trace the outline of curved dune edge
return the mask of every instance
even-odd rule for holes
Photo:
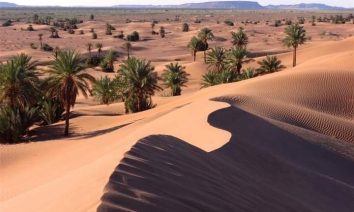
[[[310,116],[305,116],[304,120],[310,120],[314,113],[322,120],[322,116],[338,119],[340,124],[346,122],[353,123],[353,117],[349,111],[353,104],[347,82],[354,69],[353,51],[352,46],[354,39],[350,38],[343,41],[326,43],[299,51],[299,66],[293,69],[237,83],[218,86],[199,91],[194,94],[187,94],[163,104],[150,111],[119,117],[80,117],[72,120],[73,126],[84,126],[86,123],[99,128],[125,126],[107,133],[88,138],[74,138],[66,141],[60,140],[0,147],[0,154],[5,156],[0,163],[1,174],[0,187],[2,192],[0,211],[23,211],[23,207],[30,211],[95,211],[100,203],[100,198],[104,187],[117,164],[138,140],[153,134],[159,135],[165,134],[174,136],[168,140],[182,142],[180,139],[196,148],[206,159],[216,151],[230,149],[217,154],[224,161],[243,168],[252,167],[253,171],[249,169],[245,170],[248,179],[253,176],[259,178],[266,175],[267,183],[276,190],[286,188],[295,189],[300,197],[304,190],[300,191],[293,187],[285,187],[293,183],[298,186],[297,176],[303,176],[303,172],[294,168],[305,169],[308,175],[323,176],[339,183],[329,186],[338,197],[329,196],[328,192],[322,191],[327,195],[320,195],[319,200],[343,203],[342,209],[334,203],[336,211],[345,211],[353,206],[346,202],[347,193],[353,196],[352,190],[348,190],[351,184],[345,176],[353,176],[353,173],[345,172],[343,167],[354,170],[351,160],[354,151],[351,141],[340,140],[323,134],[318,130],[288,121],[289,117],[285,119],[273,116],[281,114],[288,108],[294,107],[308,112]],[[310,146],[312,153],[319,157],[309,156],[313,164],[309,166],[308,161],[294,161],[278,166],[279,161],[272,166],[272,155],[284,151],[284,155],[276,156],[285,161],[297,156],[308,158],[301,153]],[[284,89],[295,79],[306,82],[308,75],[313,75],[305,84],[309,88],[318,83],[316,92],[306,89],[297,91]],[[276,144],[268,142],[284,140],[307,145],[290,148],[276,152],[271,151]],[[241,139],[248,141],[255,140],[254,145],[259,149],[235,147],[235,151],[227,147],[236,136],[236,142]],[[320,108],[316,106],[318,101],[337,102],[332,100],[342,95],[347,95],[347,104],[343,98],[333,107],[341,110],[333,110],[322,103]],[[225,126],[214,125],[209,119],[215,114],[229,123]],[[311,179],[301,178],[308,187],[327,188],[327,183],[313,184]],[[331,84],[331,76],[338,75],[333,84],[338,89],[328,89],[323,79]],[[309,203],[301,198],[295,198],[300,208],[307,208]],[[183,149],[189,149],[188,145],[176,145],[180,148],[181,159],[185,163]],[[167,116],[174,117],[176,123],[166,123],[160,120]],[[314,200],[313,211],[327,211]],[[114,108],[105,106],[97,106],[92,113]],[[291,54],[280,55],[286,64],[290,63]],[[212,167],[227,176],[227,169],[214,168],[220,164],[215,161],[217,165]],[[228,103],[209,101],[216,98],[231,103],[231,108]],[[344,185],[343,193],[337,193],[339,186],[336,184]],[[263,163],[272,167],[259,168],[256,164]],[[202,68],[197,63],[195,73],[201,73]],[[249,203],[253,196],[246,196],[244,202]],[[232,112],[218,115],[220,109]],[[320,99],[316,94],[321,88],[323,91]],[[208,183],[215,183],[223,189],[222,181]],[[241,153],[239,160],[230,157]],[[334,57],[334,48],[341,57]],[[319,164],[324,164],[330,168],[317,167]],[[273,183],[283,178],[281,185]],[[149,144],[154,145],[155,140],[161,140],[153,138]],[[247,114],[246,118],[239,118],[243,113]],[[189,158],[193,163],[199,158]],[[283,169],[285,173],[273,174]],[[242,98],[245,100],[243,104],[237,100]],[[263,155],[261,159],[253,159],[259,155]],[[318,100],[313,103],[309,102],[313,98]],[[185,125],[184,131],[177,128]],[[235,124],[235,120],[241,120],[240,124]],[[325,158],[330,154],[331,162]],[[237,128],[228,130],[229,125]],[[315,196],[317,190],[309,193]],[[312,142],[321,143],[319,147]],[[291,181],[285,182],[283,176]],[[235,173],[231,167],[229,173]],[[86,109],[77,107],[78,111]],[[330,98],[326,99],[327,91]],[[271,108],[270,114],[266,108]],[[203,127],[198,127],[201,121]],[[285,190],[284,197],[289,192]],[[287,207],[285,202],[281,207]],[[341,107],[342,103],[348,107]],[[214,160],[214,156],[207,162]],[[187,164],[180,164],[182,168]],[[239,197],[243,197],[244,190]],[[120,204],[113,204],[116,208]],[[161,175],[161,181],[165,182]]]

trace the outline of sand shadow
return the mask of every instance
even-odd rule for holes
[[[139,140],[125,156],[119,164],[110,178],[103,195],[101,204],[98,208],[99,212],[106,211],[338,211],[349,212],[354,210],[354,162],[308,141],[280,128],[265,120],[231,105],[230,107],[210,113],[208,121],[212,126],[232,132],[232,136],[229,142],[221,148],[208,153],[184,141],[174,137],[165,135],[153,135]]]

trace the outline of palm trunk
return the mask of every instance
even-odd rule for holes
[[[130,58],[130,49],[128,47],[127,51],[128,59]]]
[[[297,66],[296,65],[296,59],[297,49],[295,46],[293,53],[293,67]]]
[[[196,61],[196,51],[193,52],[194,62]]]
[[[206,63],[206,51],[204,51],[204,63]]]
[[[65,128],[64,135],[67,136],[69,135],[69,126],[70,110],[70,105],[68,102],[66,106],[65,122]]]
[[[241,64],[237,64],[237,67],[236,67],[238,74],[241,74],[242,65]]]

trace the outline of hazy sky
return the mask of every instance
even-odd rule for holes
[[[16,3],[22,5],[49,5],[72,6],[78,6],[76,5],[85,6],[107,6],[123,4],[174,4],[189,3],[198,2],[215,1],[213,0],[177,0],[179,1],[173,0],[100,0],[50,0],[52,1],[44,0],[7,0],[10,2]],[[354,7],[354,0],[276,0],[278,1],[270,0],[258,0],[259,3],[263,5],[274,4],[284,4],[307,3],[322,3],[335,6]],[[0,0],[1,1],[7,1],[5,0]],[[253,1],[258,1],[256,0],[250,0]]]

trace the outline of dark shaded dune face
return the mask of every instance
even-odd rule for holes
[[[256,115],[275,120],[313,131],[345,141],[354,143],[354,75],[353,71],[328,72],[310,71],[304,72],[302,71],[280,76],[276,78],[265,79],[251,82],[242,87],[242,91],[247,91],[246,96],[244,93],[236,91],[234,95],[217,98],[215,100],[227,102]]]
[[[214,126],[228,129],[233,132],[230,142],[218,150],[208,153],[177,138],[170,136],[159,135],[147,137],[139,141],[125,156],[111,176],[104,193],[98,211],[222,211],[338,211],[349,212],[354,210],[354,165],[352,161],[314,145],[255,116],[234,107],[230,107],[211,114],[208,121]],[[260,129],[260,133],[255,134],[250,131],[255,128]],[[251,120],[254,125],[250,126],[246,122]],[[276,133],[275,137],[269,137],[270,133]]]

